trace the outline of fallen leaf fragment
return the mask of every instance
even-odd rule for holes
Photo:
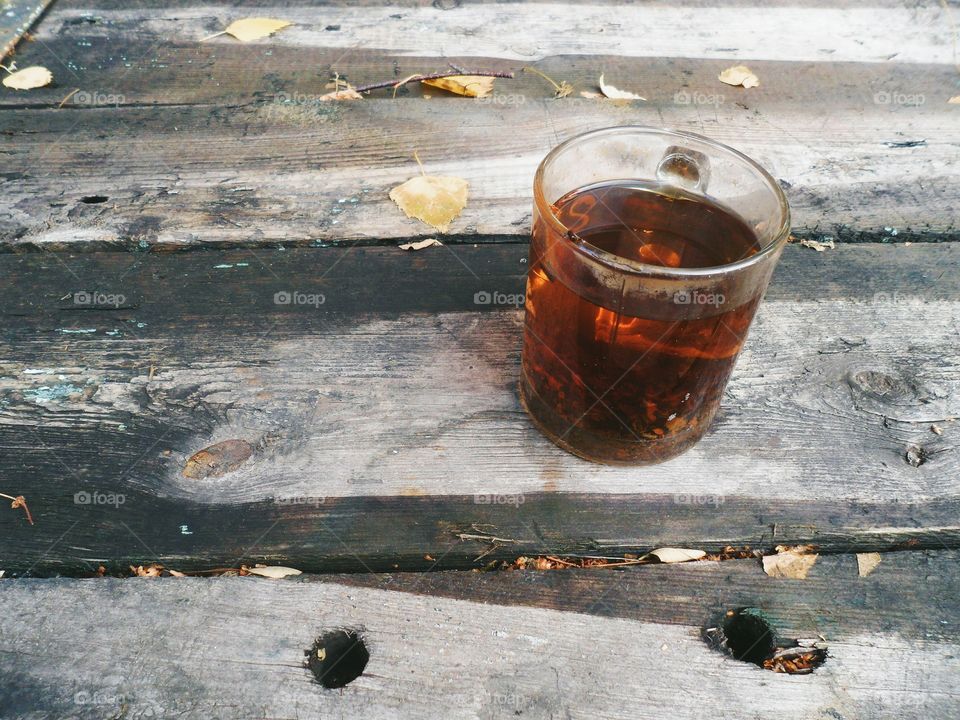
[[[580,96],[589,99],[598,99],[604,97],[601,93],[596,92],[592,91],[581,91]]]
[[[872,573],[880,563],[882,559],[880,553],[872,552],[874,553],[857,553],[856,555],[858,566],[858,573],[860,577],[865,577]]]
[[[741,86],[745,88],[755,87],[759,85],[759,79],[747,66],[740,65],[728,68],[721,72],[718,78],[721,82],[734,86]]]
[[[249,567],[245,568],[247,573],[271,579],[280,579],[289,576],[294,576],[302,574],[300,570],[288,567],[280,566],[264,566],[260,567]]]
[[[621,90],[612,85],[606,84],[604,80],[604,75],[601,73],[598,83],[602,94],[609,99],[618,100],[646,100],[646,98],[631,92]]]
[[[651,551],[650,555],[657,557],[661,563],[674,563],[698,560],[706,556],[706,552],[701,550],[678,548],[671,548],[662,548]]]
[[[243,42],[264,38],[292,24],[288,21],[270,18],[255,17],[237,20],[232,23],[224,30],[202,39],[206,40],[224,34],[229,34]]]
[[[785,648],[777,648],[771,656],[763,661],[763,667],[774,672],[792,674],[810,674],[823,663],[827,656],[826,644],[817,642],[812,646],[800,646]]]
[[[485,98],[490,96],[493,90],[495,77],[464,75],[458,75],[432,79],[422,80],[421,84],[449,91],[459,95],[478,98]]]
[[[807,239],[799,241],[801,246],[813,249],[818,252],[823,252],[829,249],[835,249],[835,243],[832,239],[824,241],[806,240]]]
[[[52,82],[53,78],[52,74],[47,68],[40,66],[32,66],[16,71],[3,78],[3,85],[10,88],[20,90],[26,90],[33,89],[45,86]]]
[[[950,97],[947,102],[949,104],[960,104],[960,95]]]
[[[358,100],[363,99],[363,96],[352,87],[348,85],[346,88],[338,90],[322,95],[317,99],[320,101],[330,101],[353,100]]]
[[[428,238],[423,240],[402,244],[397,247],[402,250],[408,251],[412,250],[415,251],[434,246],[442,246],[442,243],[435,238]]]
[[[146,567],[142,566],[130,566],[130,570],[135,576],[142,577],[160,577],[161,566],[153,564]]]
[[[436,176],[423,175],[414,177],[391,190],[389,196],[408,217],[416,218],[442,232],[448,232],[450,224],[462,211],[467,201],[468,182],[461,178],[450,176]]]
[[[943,430],[938,425],[934,424],[930,426],[930,431],[939,436],[943,434]]]
[[[778,546],[777,554],[764,556],[762,560],[765,573],[771,577],[797,579],[804,579],[818,558],[818,554],[809,552],[809,546],[790,547]]]

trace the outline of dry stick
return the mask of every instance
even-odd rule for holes
[[[460,70],[456,71],[448,71],[435,73],[410,76],[399,81],[394,80],[386,81],[359,86],[354,88],[355,91],[360,93],[385,88],[396,88],[409,83],[465,75],[513,79],[515,74],[511,72],[489,71],[480,70],[476,71]]]

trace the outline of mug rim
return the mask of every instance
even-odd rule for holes
[[[778,253],[786,243],[789,236],[791,215],[788,201],[781,187],[769,172],[753,159],[732,147],[697,133],[642,125],[621,125],[600,128],[580,133],[564,141],[551,149],[539,164],[534,179],[534,201],[541,217],[546,219],[560,235],[578,251],[594,260],[623,273],[667,276],[677,278],[701,277],[734,272],[750,267]],[[676,139],[692,139],[729,153],[755,171],[774,194],[780,211],[781,221],[768,244],[752,255],[736,262],[697,268],[673,267],[649,264],[622,257],[598,247],[581,238],[575,243],[569,229],[560,220],[543,193],[544,176],[550,163],[564,150],[574,144],[596,136],[634,133],[664,136]]]

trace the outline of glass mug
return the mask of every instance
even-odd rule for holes
[[[559,144],[542,161],[535,176],[533,220],[527,280],[520,394],[522,403],[538,428],[561,448],[592,461],[613,464],[646,464],[664,461],[688,449],[702,437],[712,421],[758,305],[789,235],[789,207],[780,186],[761,166],[734,149],[696,134],[626,125],[587,132]]]

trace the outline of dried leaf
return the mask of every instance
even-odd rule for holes
[[[778,546],[776,555],[764,556],[762,560],[765,573],[772,577],[798,579],[804,579],[818,558],[817,554],[808,552],[810,546],[800,546],[792,548],[782,546]]]
[[[345,88],[322,95],[317,99],[320,101],[330,101],[353,100],[359,100],[364,98],[360,93],[356,91],[354,87],[349,85]]]
[[[678,548],[671,548],[662,548],[651,551],[650,555],[657,557],[663,563],[674,563],[698,560],[705,556],[706,552],[701,550]]]
[[[722,82],[734,86],[741,86],[745,88],[755,87],[759,85],[759,79],[747,66],[740,65],[728,68],[720,73],[718,79]]]
[[[210,37],[226,33],[243,42],[264,38],[292,24],[288,21],[269,18],[256,17],[241,19],[233,22],[223,31]]]
[[[407,251],[411,250],[415,251],[434,246],[442,246],[441,242],[434,238],[430,238],[422,240],[398,245],[399,249]]]
[[[943,430],[938,425],[934,424],[930,426],[930,431],[939,436],[943,434]]]
[[[246,568],[247,573],[271,579],[278,579],[290,576],[302,575],[301,571],[293,568],[281,566],[264,566],[262,567],[250,567]]]
[[[950,98],[947,102],[949,104],[960,104],[960,95],[958,95]]]
[[[45,86],[52,82],[53,78],[52,74],[47,68],[40,66],[31,66],[12,73],[3,79],[3,85],[10,88],[20,90],[27,90]]]
[[[389,196],[407,216],[417,218],[441,232],[448,232],[450,224],[460,213],[466,205],[468,184],[466,180],[451,176],[430,176],[425,175],[415,177],[392,189]]]
[[[135,576],[142,577],[160,577],[164,569],[162,565],[154,563],[147,566],[130,566],[130,570]]]
[[[880,563],[882,559],[880,553],[857,553],[856,555],[858,566],[858,573],[860,577],[865,577],[872,573]]]
[[[604,75],[601,73],[598,83],[602,94],[609,99],[620,100],[646,100],[646,98],[631,92],[620,90],[613,85],[609,85],[604,82]]]
[[[776,648],[772,655],[763,661],[763,667],[774,672],[792,674],[810,674],[823,663],[827,656],[827,646],[823,643],[816,643],[812,646],[800,646],[785,648]]]
[[[493,91],[494,77],[466,75],[459,75],[420,81],[424,85],[439,88],[463,96],[481,98],[489,97]]]
[[[818,252],[823,252],[829,249],[835,249],[835,243],[832,239],[824,241],[806,240],[807,239],[799,241],[801,246],[813,249]]]
[[[581,91],[580,95],[584,98],[591,99],[598,99],[604,97],[601,93],[590,91]]]

